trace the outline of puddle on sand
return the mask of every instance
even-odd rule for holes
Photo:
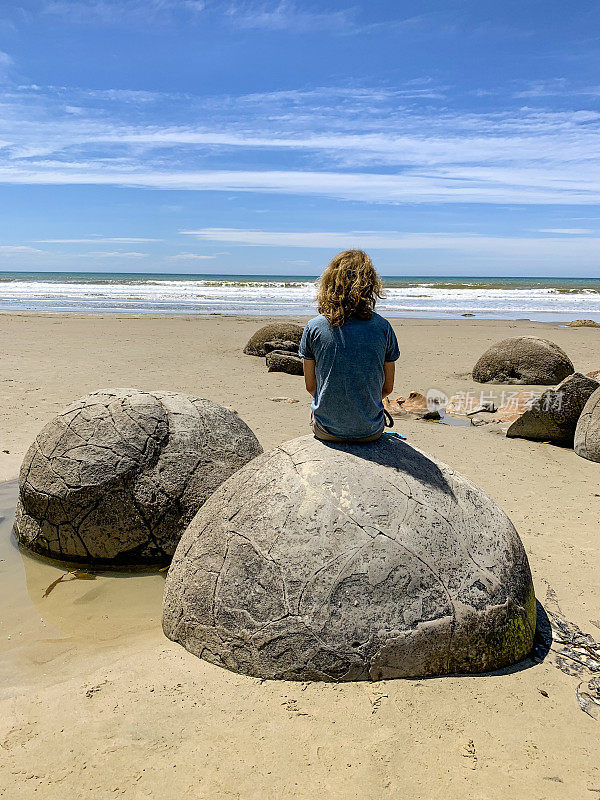
[[[29,678],[37,678],[51,662],[59,663],[78,650],[101,650],[115,646],[125,638],[151,634],[161,638],[161,611],[165,573],[154,571],[134,572],[94,572],[94,580],[82,580],[68,577],[57,583],[46,597],[47,588],[70,568],[87,571],[86,567],[65,566],[30,555],[18,548],[12,529],[18,493],[17,481],[0,485],[0,688],[6,689]]]

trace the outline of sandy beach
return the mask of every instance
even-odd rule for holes
[[[208,398],[236,410],[266,448],[308,432],[309,400],[300,377],[266,371],[264,359],[244,355],[241,350],[253,331],[272,318],[211,316],[42,315],[0,313],[0,471],[1,561],[0,797],[12,798],[206,798],[210,800],[278,800],[285,797],[457,799],[590,798],[600,795],[600,722],[581,711],[575,692],[583,677],[560,670],[556,645],[540,664],[526,663],[493,675],[345,684],[264,682],[228,672],[199,660],[165,638],[160,627],[163,574],[100,574],[93,581],[65,580],[43,598],[47,586],[65,570],[20,553],[7,536],[20,461],[37,433],[64,405],[93,390],[110,387],[174,390]],[[396,427],[413,444],[433,454],[475,482],[506,511],[521,536],[529,558],[539,602],[598,640],[600,636],[600,466],[553,445],[503,437],[493,426],[455,427],[415,420],[397,420]],[[516,387],[476,385],[469,376],[474,363],[489,345],[508,336],[535,335],[551,339],[567,352],[579,372],[600,369],[600,331],[523,321],[393,319],[401,351],[396,373],[395,394],[438,388],[450,395],[460,391],[499,395]],[[282,396],[299,402],[273,402]]]

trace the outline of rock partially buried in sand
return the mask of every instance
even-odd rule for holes
[[[298,354],[299,346],[297,343],[291,341],[277,340],[265,342],[264,346],[265,354],[267,354],[274,350],[290,352],[296,355]]]
[[[275,350],[267,354],[266,359],[266,363],[269,372],[283,372],[294,375],[303,375],[303,366],[302,359],[298,356],[286,351],[279,351]]]
[[[262,356],[266,356],[265,346],[266,342],[279,341],[291,342],[299,346],[304,327],[295,323],[277,322],[264,326],[254,333],[244,349],[244,353],[249,355]]]
[[[573,373],[554,389],[547,390],[517,419],[513,422],[506,434],[508,438],[523,438],[540,441],[549,441],[555,444],[569,447],[573,445],[576,427],[581,414],[589,398],[600,386],[597,381],[579,373]]]
[[[183,530],[206,499],[223,481],[263,450],[253,433],[237,415],[210,401],[172,392],[143,392],[133,389],[108,389],[92,393],[69,406],[42,430],[26,455],[20,473],[20,495],[14,528],[19,542],[37,553],[62,560],[104,564],[131,564],[164,563],[172,556]]]
[[[484,353],[474,367],[472,375],[474,380],[480,383],[544,385],[555,385],[574,372],[574,366],[562,349],[549,340],[531,336],[505,339],[495,344]]]
[[[600,387],[591,396],[584,407],[578,422],[575,434],[574,443],[575,452],[580,456],[591,461],[600,462]]]
[[[579,320],[574,320],[568,323],[566,327],[575,327],[573,328],[585,327],[600,328],[600,323],[593,320],[587,319],[577,319]]]
[[[492,670],[517,662],[531,650],[536,620],[535,600],[527,557],[514,527],[498,506],[471,482],[426,454],[388,435],[371,444],[326,444],[306,435],[259,456],[224,483],[205,504],[182,537],[167,577],[163,614],[164,633],[199,657],[231,670],[263,678],[314,680],[363,680]]]

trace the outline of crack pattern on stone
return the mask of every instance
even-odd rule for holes
[[[193,653],[232,670],[264,678],[312,680],[354,680],[485,671],[512,664],[530,652],[535,628],[535,600],[527,557],[513,525],[492,500],[468,480],[421,451],[386,437],[368,445],[331,445],[303,436],[259,457],[227,480],[203,506],[185,533],[167,579],[163,619],[165,633]]]
[[[184,529],[204,502],[223,481],[263,451],[254,435],[237,415],[211,401],[172,392],[144,392],[133,389],[108,389],[92,393],[69,406],[42,430],[24,458],[20,476],[20,493],[14,529],[20,543],[40,554],[63,560],[102,564],[168,563]]]

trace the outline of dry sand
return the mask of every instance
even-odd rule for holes
[[[161,575],[100,575],[93,581],[67,580],[43,598],[44,589],[63,572],[59,567],[21,555],[5,534],[11,520],[5,519],[0,554],[0,653],[0,796],[7,798],[168,798],[272,800],[288,797],[445,799],[591,798],[600,796],[600,723],[581,711],[575,693],[581,678],[559,670],[555,647],[542,663],[493,675],[335,685],[256,681],[201,662],[164,638],[160,629]],[[263,359],[243,356],[241,347],[262,321],[246,317],[143,317],[17,314],[0,316],[0,480],[14,479],[25,450],[42,425],[70,401],[94,389],[117,386],[183,391],[212,399],[236,409],[267,448],[308,431],[308,400],[299,377],[266,373]],[[402,419],[395,424],[410,440],[474,480],[506,510],[520,533],[530,558],[538,598],[546,605],[549,586],[555,593],[565,618],[600,639],[600,467],[554,446],[504,438],[485,428],[462,428]],[[581,372],[600,368],[600,332],[524,322],[394,320],[402,355],[397,367],[396,392],[482,390],[468,376],[474,361],[493,340],[530,333],[551,338],[565,349]],[[0,486],[0,513],[9,518],[16,487]],[[294,404],[272,402],[267,398],[284,396],[299,400]],[[482,387],[499,395],[503,387]]]

